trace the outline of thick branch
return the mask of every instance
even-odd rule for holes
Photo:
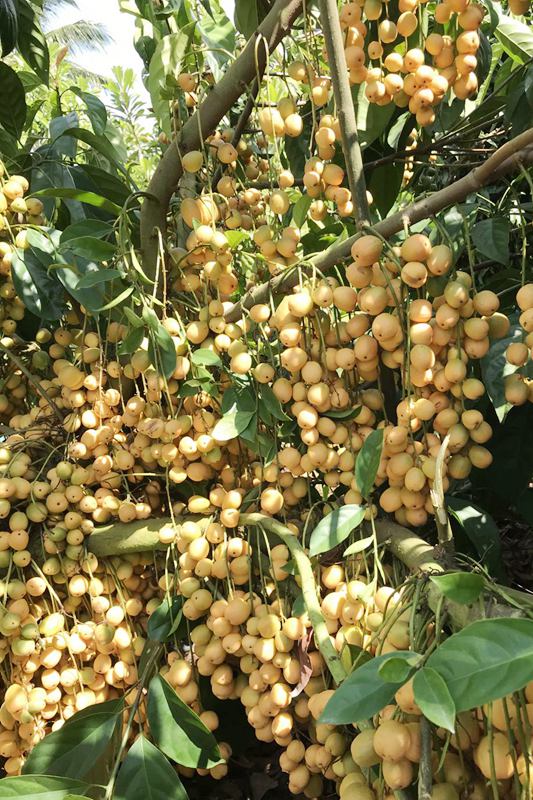
[[[348,180],[354,204],[354,214],[357,223],[368,223],[370,218],[367,198],[363,164],[353,101],[350,86],[344,48],[344,44],[336,0],[320,0],[319,4],[322,29],[324,34],[337,111]]]
[[[486,161],[462,178],[447,187],[419,200],[374,226],[375,231],[386,239],[404,228],[404,221],[412,224],[432,216],[444,209],[462,201],[470,194],[477,191],[495,179],[500,178],[509,172],[518,169],[524,158],[528,161],[533,143],[533,127],[512,139],[496,150]],[[255,304],[268,301],[271,294],[288,291],[298,283],[299,279],[298,271],[294,270],[287,274],[282,274],[250,291],[226,313],[226,321],[234,321],[240,318],[244,309],[248,309]],[[350,255],[351,248],[358,235],[355,235],[319,254],[309,261],[305,271],[317,270],[325,271]]]
[[[179,135],[179,141],[174,140],[165,152],[156,169],[148,187],[141,214],[141,248],[144,270],[150,277],[155,278],[158,255],[158,231],[164,234],[166,226],[166,218],[171,198],[177,187],[178,181],[182,173],[180,154],[200,148],[202,141],[214,131],[216,127],[256,75],[264,70],[268,53],[272,52],[286,34],[290,32],[293,22],[301,12],[303,0],[276,0],[274,6],[249,41],[243,51],[212,90],[194,114],[184,125]]]

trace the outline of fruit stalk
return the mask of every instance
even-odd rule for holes
[[[319,0],[321,22],[325,40],[335,99],[336,108],[342,139],[342,146],[346,164],[346,171],[354,205],[354,214],[356,221],[361,227],[370,220],[363,164],[353,101],[349,81],[343,39],[336,0]]]

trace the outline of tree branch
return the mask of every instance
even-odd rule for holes
[[[336,0],[320,0],[319,4],[322,29],[324,34],[337,111],[348,180],[354,205],[354,214],[357,224],[367,224],[370,218],[367,198],[363,164],[352,95],[348,77],[348,70],[345,56],[344,43]]]
[[[190,119],[185,123],[178,137],[167,148],[156,169],[147,189],[147,194],[154,197],[146,197],[143,203],[140,222],[141,250],[144,270],[149,277],[154,278],[159,255],[158,232],[165,234],[167,213],[171,199],[182,173],[180,154],[199,148],[206,137],[210,135],[227,112],[242,94],[245,86],[260,72],[265,68],[267,57],[291,29],[293,23],[301,11],[303,0],[276,0],[275,4],[255,33],[249,40],[243,51],[212,90]],[[263,44],[255,46],[260,38]]]
[[[374,226],[374,230],[386,239],[404,228],[404,220],[410,225],[432,216],[448,207],[462,201],[470,194],[477,191],[482,187],[516,169],[523,160],[529,161],[533,144],[533,128],[508,141],[495,151],[486,161],[463,177],[449,186],[415,202]],[[293,287],[299,282],[299,272],[294,270],[287,274],[282,274],[248,292],[239,302],[234,304],[225,315],[226,321],[234,321],[240,318],[244,309],[248,309],[255,304],[267,302],[272,292],[285,292]],[[360,234],[356,234],[312,258],[302,271],[309,272],[316,270],[325,271],[350,255],[351,247]]]

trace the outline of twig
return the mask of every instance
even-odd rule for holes
[[[363,164],[353,101],[349,83],[342,31],[340,25],[339,14],[336,0],[319,0],[320,18],[325,40],[337,111],[348,180],[354,203],[354,216],[360,227],[370,221]]]
[[[430,800],[432,795],[432,751],[431,730],[430,725],[425,716],[420,717],[420,726],[421,748],[418,776],[418,800]]]
[[[386,239],[404,229],[405,222],[412,224],[431,217],[443,209],[463,201],[467,196],[510,171],[517,169],[524,159],[533,158],[533,127],[529,130],[515,137],[494,152],[489,158],[453,184],[413,203],[402,210],[375,225],[374,230]],[[350,255],[351,248],[360,234],[357,234],[333,246],[309,260],[302,270],[293,270],[288,275],[283,274],[253,289],[229,309],[225,316],[227,321],[234,321],[240,318],[244,309],[248,309],[255,304],[264,302],[275,292],[285,292],[295,286],[300,279],[301,272],[325,271]]]

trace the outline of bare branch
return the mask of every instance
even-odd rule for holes
[[[286,34],[290,32],[293,23],[302,10],[302,0],[277,0],[271,10],[247,44],[244,50],[214,87],[195,113],[184,125],[179,136],[179,141],[175,140],[168,147],[158,165],[147,189],[148,197],[144,200],[141,213],[141,249],[144,269],[149,277],[155,278],[158,255],[158,232],[165,233],[166,217],[171,199],[182,173],[180,154],[199,148],[203,140],[213,132],[223,117],[243,93],[246,87],[265,67],[268,53],[272,52]],[[255,46],[259,37],[265,46]]]
[[[507,142],[495,151],[487,160],[460,179],[449,186],[415,202],[404,209],[375,225],[374,230],[386,239],[404,228],[404,221],[411,225],[432,216],[444,209],[462,201],[470,194],[477,191],[494,180],[499,179],[509,172],[516,170],[523,161],[529,162],[533,145],[533,127]],[[299,273],[294,270],[287,274],[282,274],[248,292],[240,301],[232,306],[225,315],[226,321],[234,321],[240,318],[244,309],[248,309],[255,304],[267,301],[272,293],[285,292],[295,286],[299,280]],[[321,270],[325,271],[350,255],[351,247],[360,234],[356,234],[310,260],[303,271]]]
[[[351,92],[344,49],[344,44],[336,0],[320,0],[320,17],[325,40],[337,111],[348,180],[354,204],[354,214],[356,221],[362,225],[370,220],[363,163],[359,141],[353,100]]]

